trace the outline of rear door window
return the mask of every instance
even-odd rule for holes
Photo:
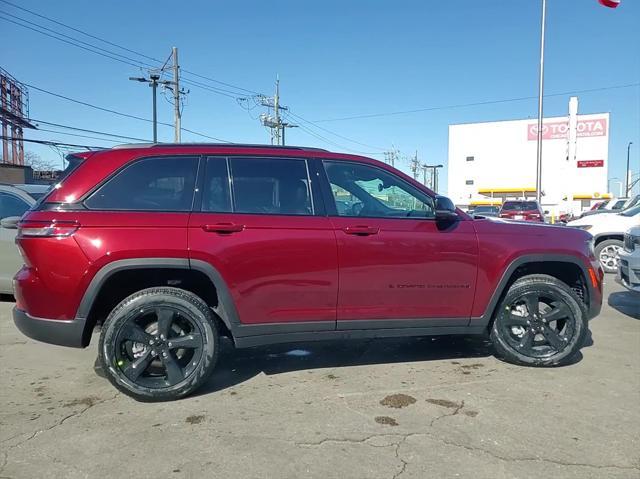
[[[190,211],[192,207],[198,163],[198,157],[156,157],[139,160],[127,166],[106,182],[84,202],[89,209],[106,210],[163,211],[169,212],[176,211]]]
[[[242,213],[292,215],[314,215],[313,201],[311,195],[309,175],[306,161],[302,159],[268,158],[231,158],[229,162],[231,167],[233,208],[235,212]]]

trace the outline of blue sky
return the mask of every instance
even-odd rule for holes
[[[354,116],[533,96],[537,94],[540,2],[536,0],[382,1],[214,1],[154,2],[114,0],[107,2],[10,0],[24,7],[152,57],[165,59],[173,45],[179,47],[182,68],[249,90],[271,94],[276,73],[280,75],[282,100],[292,113],[312,122]],[[548,10],[545,91],[555,93],[640,83],[640,1],[624,0],[616,11],[601,7],[596,0],[548,0]],[[116,62],[0,20],[1,66],[23,82],[90,103],[149,118],[151,93],[147,87],[127,79],[142,74],[140,68]],[[423,162],[447,164],[447,125],[455,123],[536,117],[536,99],[312,124],[291,118],[305,127],[287,131],[287,142],[340,150],[379,154],[393,145],[406,156],[417,150]],[[268,143],[269,135],[256,118],[264,109],[245,110],[236,99],[186,84],[190,90],[183,114],[183,126],[227,141]],[[609,177],[623,178],[627,142],[632,141],[632,170],[640,170],[640,86],[579,94],[580,113],[611,112]],[[30,89],[31,118],[140,138],[151,138],[151,125],[84,107]],[[0,10],[141,61],[147,60],[73,32],[0,2]],[[114,143],[47,132],[28,132],[26,137],[106,146]],[[566,115],[569,94],[546,99],[545,116]],[[172,122],[172,105],[159,97],[159,121]],[[45,146],[26,146],[43,157],[59,160],[59,155]],[[160,126],[159,140],[172,141],[173,129]],[[211,86],[233,90],[236,97],[247,93],[192,77]],[[183,141],[203,140],[184,132]]]

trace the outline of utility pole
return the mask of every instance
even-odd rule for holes
[[[413,178],[417,180],[418,176],[418,171],[420,168],[420,166],[418,158],[418,152],[416,149],[415,155],[411,160],[410,168],[411,172],[412,170]]]
[[[150,74],[148,79],[144,77],[129,77],[129,80],[136,81],[144,83],[149,83],[149,85],[152,89],[152,96],[153,138],[153,143],[157,143],[157,88],[158,84],[166,85],[172,83],[168,81],[160,81],[160,75],[156,74]]]
[[[395,167],[395,163],[399,158],[399,152],[397,149],[393,148],[392,150],[386,151],[383,154],[385,159],[384,160],[385,162],[393,167]]]
[[[177,47],[173,47],[172,50],[173,74],[173,86],[174,108],[174,126],[175,130],[174,135],[174,143],[181,143],[181,122],[180,99],[179,73],[178,55],[178,51]]]
[[[274,131],[276,143],[276,146],[280,144],[280,136],[282,125],[281,127],[279,112],[279,75],[276,79],[276,90],[274,98],[274,110],[276,127]]]
[[[627,158],[625,174],[625,197],[628,197],[630,188],[629,189],[629,184],[630,170],[629,172],[630,164],[630,148],[633,143],[634,142],[630,142],[628,143],[627,152]]]
[[[423,164],[419,167],[422,169],[423,173],[423,183],[426,187],[427,185],[427,171],[431,168],[425,164]]]
[[[260,120],[262,124],[270,129],[271,133],[271,144],[280,145],[285,146],[285,129],[297,127],[297,125],[282,121],[280,114],[281,110],[288,111],[288,107],[280,105],[279,78],[277,76],[275,95],[272,97],[258,96],[257,100],[259,101],[261,105],[274,110],[274,113],[273,117],[270,113],[264,113],[260,115]]]

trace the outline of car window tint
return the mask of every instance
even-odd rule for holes
[[[229,178],[226,158],[213,157],[207,159],[204,183],[203,188],[203,198],[201,210],[208,212],[232,212],[229,184]]]
[[[231,168],[234,208],[234,212],[245,213],[299,215],[313,215],[313,206],[310,191],[306,161],[301,159],[255,158],[231,158],[230,162]]]
[[[502,211],[517,210],[534,210],[538,209],[537,203],[532,201],[513,201],[511,202],[505,202],[502,207]]]
[[[85,201],[86,206],[91,209],[114,210],[171,211],[189,211],[192,205],[198,157],[157,157],[139,160],[127,166],[104,184]]]
[[[5,193],[0,193],[0,218],[4,218],[14,216],[22,216],[30,207],[28,203],[21,199],[13,195]]]
[[[412,217],[431,218],[435,217],[433,199],[427,195],[414,188],[399,178],[382,169],[367,165],[345,162],[332,162],[328,161],[324,163],[339,216],[352,216],[402,218]]]

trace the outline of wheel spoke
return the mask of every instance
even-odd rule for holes
[[[542,333],[545,338],[551,347],[552,347],[557,351],[563,350],[565,343],[558,333],[554,330],[547,326],[542,327]]]
[[[161,308],[156,310],[156,314],[158,319],[158,334],[165,338],[168,338],[169,333],[174,317],[174,311],[167,309]]]
[[[534,293],[529,293],[524,296],[524,300],[527,307],[528,312],[529,316],[539,313],[539,296]]]
[[[533,345],[533,342],[535,335],[530,328],[524,334],[519,344],[519,348],[523,351],[527,352],[531,350]]]
[[[127,326],[123,333],[124,339],[130,341],[140,343],[148,344],[150,340],[153,340],[152,336],[147,333],[139,326],[135,322],[130,322]]]
[[[505,325],[510,326],[521,326],[526,327],[528,319],[527,317],[517,315],[512,312],[508,312],[503,321]]]
[[[176,337],[171,339],[168,344],[169,349],[175,349],[179,348],[194,349],[201,347],[202,343],[202,336],[198,333],[190,333],[183,336]]]
[[[183,380],[184,376],[183,372],[181,368],[171,353],[170,352],[165,356],[161,356],[162,362],[166,370],[166,379],[169,385],[174,385]]]
[[[143,355],[127,365],[123,372],[131,381],[136,381],[139,376],[144,372],[152,361],[153,357],[150,350],[147,350]]]
[[[542,315],[542,318],[545,319],[549,322],[568,318],[571,314],[569,310],[565,304],[560,302],[552,303],[553,308]]]

